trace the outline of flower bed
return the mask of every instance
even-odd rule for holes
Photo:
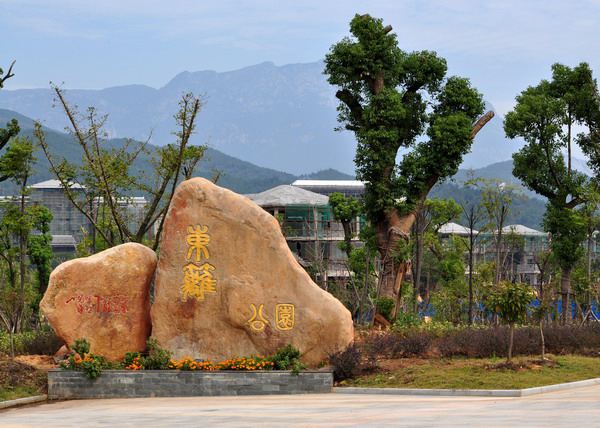
[[[74,351],[61,365],[61,369],[53,370],[48,373],[48,395],[51,399],[157,397],[232,395],[244,395],[322,393],[332,392],[333,374],[327,371],[305,371],[299,359],[300,355],[298,350],[289,345],[268,356],[257,355],[228,359],[218,362],[197,360],[187,357],[177,360],[172,359],[170,352],[159,347],[155,340],[149,339],[146,353],[128,352],[120,363],[108,362],[101,356],[90,353],[90,347],[85,339],[79,339],[71,347]]]
[[[295,375],[305,368],[300,361],[300,352],[291,345],[279,349],[274,355],[266,357],[261,355],[228,359],[218,362],[192,359],[191,357],[185,357],[179,360],[172,360],[170,352],[159,347],[155,339],[149,339],[147,343],[147,352],[143,355],[138,352],[129,352],[125,354],[124,359],[120,362],[108,362],[103,356],[91,354],[89,343],[84,339],[79,339],[70,347],[74,350],[60,365],[62,369],[80,371],[84,372],[89,379],[97,379],[105,369],[122,369],[135,371],[146,370],[166,370],[201,371],[215,371],[224,370],[237,371],[290,370]]]

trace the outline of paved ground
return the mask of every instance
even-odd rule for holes
[[[270,426],[284,428],[295,426],[331,426],[476,427],[549,427],[600,426],[600,385],[522,398],[413,397],[403,396],[335,394],[317,395],[240,397],[211,397],[95,400],[68,401],[0,411],[0,427],[132,426],[139,427],[187,427],[202,426],[235,427]]]

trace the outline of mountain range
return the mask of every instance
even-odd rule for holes
[[[191,91],[203,97],[204,105],[198,118],[197,131],[191,142],[206,144],[224,154],[264,167],[297,175],[307,172],[333,168],[351,175],[354,170],[353,159],[356,146],[353,134],[349,132],[335,132],[337,119],[335,88],[327,83],[322,60],[318,62],[278,66],[268,62],[228,72],[203,71],[179,73],[160,89],[136,84],[98,90],[72,89],[65,90],[66,98],[83,112],[89,106],[95,106],[99,112],[109,114],[105,129],[111,138],[132,138],[145,141],[151,133],[151,143],[161,146],[172,141],[175,124],[174,117],[181,94]],[[67,119],[61,108],[54,106],[54,94],[50,88],[12,90],[8,87],[0,91],[0,108],[9,109],[40,121],[47,127],[60,130],[67,126]],[[471,153],[465,156],[463,168],[479,168],[498,161],[508,160],[521,143],[505,139],[502,127],[502,117],[497,115],[477,136]],[[486,108],[493,110],[493,106],[487,102]]]
[[[208,148],[204,157],[197,167],[196,175],[211,179],[218,172],[220,176],[218,183],[222,186],[240,193],[253,193],[262,191],[281,184],[289,184],[298,178],[315,179],[353,179],[354,177],[332,169],[328,169],[298,176],[280,171],[258,166],[225,154],[215,149]],[[65,133],[44,127],[45,137],[53,155],[59,158],[64,158],[76,164],[81,164],[82,152],[71,136]],[[33,138],[33,120],[19,113],[4,109],[0,109],[0,127],[13,118],[18,119],[22,136]],[[50,172],[47,160],[41,151],[36,152],[37,164],[29,183],[38,182],[54,178]],[[136,174],[143,172],[148,173],[151,169],[149,155],[141,154],[134,164],[131,173]],[[9,181],[0,182],[0,194],[6,195],[14,193],[16,189],[14,184]],[[121,146],[126,140],[117,138],[106,141],[106,148]]]

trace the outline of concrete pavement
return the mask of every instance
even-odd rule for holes
[[[497,427],[546,427],[600,426],[600,385],[521,398],[447,397],[333,394],[269,396],[165,398],[86,400],[58,402],[0,411],[0,427],[60,427],[79,426],[94,427],[123,426],[148,427],[189,427],[200,426],[237,427],[270,426],[282,428],[300,426],[346,426],[461,427],[482,426],[486,428]]]

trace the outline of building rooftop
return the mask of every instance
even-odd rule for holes
[[[457,223],[450,222],[441,226],[438,232],[441,234],[449,234],[467,236],[470,234],[470,229]],[[473,229],[474,234],[480,233],[477,230]]]
[[[36,183],[30,186],[31,188],[36,189],[59,189],[64,188],[59,180],[51,179],[52,180],[47,180],[42,182]],[[83,188],[83,186],[79,184],[73,183],[75,184],[72,184],[71,188],[79,189]]]
[[[527,227],[523,225],[516,224],[514,225],[508,225],[502,228],[502,233],[513,233],[518,235],[527,236],[548,236],[545,232],[540,231]]]
[[[292,186],[320,186],[343,187],[355,187],[360,188],[364,187],[364,182],[356,180],[295,180],[292,184]]]
[[[502,228],[503,234],[507,234],[512,233],[523,236],[548,236],[545,232],[540,231],[521,225],[516,224],[514,225],[508,225]],[[469,228],[453,222],[450,222],[440,227],[439,233],[444,234],[450,234],[468,236],[469,234]],[[475,234],[480,233],[476,230],[473,230]]]
[[[258,205],[262,207],[276,207],[294,205],[323,206],[328,205],[329,197],[290,185],[281,185],[260,193],[244,195],[252,200]]]

